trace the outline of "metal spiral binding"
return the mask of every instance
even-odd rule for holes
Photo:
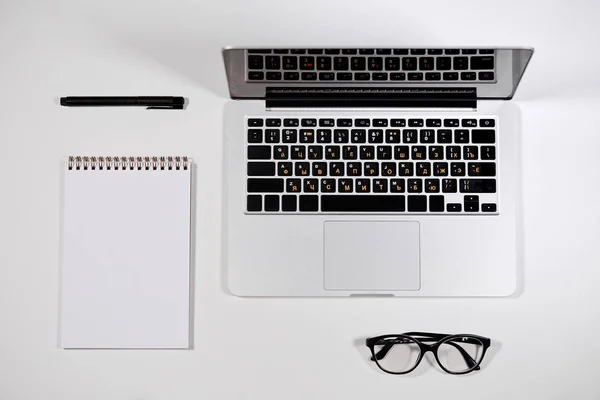
[[[102,157],[72,156],[68,158],[68,169],[71,170],[188,170],[189,163],[188,157]]]

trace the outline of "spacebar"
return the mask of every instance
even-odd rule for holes
[[[405,195],[321,195],[321,212],[401,212],[405,211]]]

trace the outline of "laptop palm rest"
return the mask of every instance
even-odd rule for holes
[[[326,221],[324,225],[324,290],[365,291],[415,291],[420,289],[420,229],[418,221],[396,222]]]

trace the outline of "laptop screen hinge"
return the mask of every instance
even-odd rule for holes
[[[477,95],[476,88],[330,88],[303,88],[299,87],[289,88],[281,88],[273,87],[266,89],[266,108],[272,108],[400,108],[476,108],[477,102]]]

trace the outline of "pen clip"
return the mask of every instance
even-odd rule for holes
[[[184,109],[184,105],[170,105],[168,106],[150,106],[146,108],[147,110],[154,109]]]

